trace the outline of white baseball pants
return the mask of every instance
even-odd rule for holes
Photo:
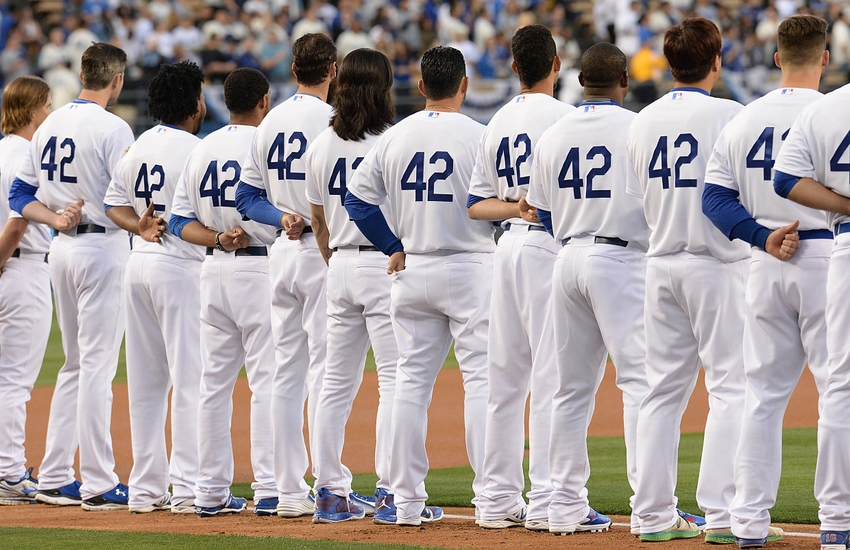
[[[555,344],[559,386],[554,398],[549,462],[554,488],[548,515],[550,527],[568,527],[582,522],[589,512],[586,484],[590,473],[587,451],[587,430],[593,412],[596,392],[603,376],[609,352],[616,369],[616,384],[623,392],[627,476],[633,490],[637,487],[636,440],[639,407],[648,392],[645,367],[644,292],[643,253],[636,249],[607,244],[595,244],[592,237],[571,240],[559,253],[553,276]]]
[[[392,403],[395,392],[395,374],[398,357],[398,352],[390,316],[390,291],[392,280],[386,273],[387,257],[379,251],[360,251],[354,247],[335,251],[330,261],[327,277],[327,357],[324,376],[316,408],[312,452],[314,470],[316,474],[315,489],[326,488],[335,495],[346,496],[351,492],[352,473],[341,461],[346,424],[362,380],[365,357],[371,343],[375,358],[378,379],[379,399],[376,424],[375,472],[378,476],[377,486],[391,492],[388,476],[391,435]]]
[[[18,481],[26,471],[26,460],[24,447],[26,418],[26,405],[42,364],[51,326],[52,310],[48,264],[44,262],[45,253],[33,254],[22,253],[19,258],[10,258],[5,264],[0,281],[0,416],[3,420],[0,424],[0,479]]]
[[[194,488],[198,472],[198,411],[202,362],[200,350],[200,280],[201,262],[159,254],[133,253],[127,265],[125,288],[127,311],[126,357],[133,460],[129,481],[130,488],[129,505],[131,509],[148,506],[158,501],[172,484],[174,501],[179,502],[194,498]],[[171,454],[169,465],[165,436],[169,390],[171,390]]]
[[[239,372],[244,363],[251,392],[251,459],[255,480],[252,484],[255,500],[276,497],[273,472],[271,412],[271,383],[275,364],[272,341],[270,316],[269,260],[263,256],[240,256],[215,250],[213,256],[208,255],[201,267],[200,287],[201,305],[200,327],[201,355],[205,358],[201,380],[198,416],[198,439],[199,469],[194,491],[196,506],[211,507],[224,503],[229,493],[233,475],[233,456],[230,430],[233,407],[232,394]]]
[[[677,521],[675,490],[681,419],[696,381],[700,365],[705,369],[705,382],[710,397],[696,498],[699,506],[705,513],[707,528],[730,528],[729,508],[734,494],[734,459],[738,444],[745,392],[742,343],[746,273],[748,268],[747,261],[724,263],[712,257],[681,252],[676,254],[649,258],[647,263],[645,320],[647,348],[646,367],[649,392],[640,406],[636,442],[638,482],[632,512],[638,516],[641,533],[648,533],[666,530]]]
[[[522,499],[524,487],[523,461],[525,450],[525,407],[530,391],[529,440],[529,474],[531,489],[528,494],[527,518],[532,519],[546,519],[552,485],[550,480],[548,460],[552,399],[555,389],[554,337],[551,314],[552,294],[550,274],[559,248],[546,231],[529,231],[527,225],[513,225],[500,238],[494,257],[494,268],[488,348],[488,385],[489,389],[482,479],[483,487],[477,506],[480,520],[500,520],[511,514]]]
[[[71,483],[75,476],[73,466],[74,458],[78,445],[80,452],[81,496],[85,500],[102,494],[114,488],[120,481],[115,473],[111,434],[112,384],[117,368],[120,345],[124,332],[124,298],[122,288],[125,268],[130,252],[127,232],[111,231],[104,234],[86,234],[70,236],[61,233],[52,241],[49,268],[54,290],[56,309],[66,360],[59,372],[52,397],[45,453],[39,472],[39,486],[43,489],[54,489]]]
[[[850,308],[846,302],[850,288],[850,234],[844,233],[836,236],[828,271],[826,315],[828,362],[828,379],[826,392],[821,397],[821,413],[818,425],[818,453],[815,480],[815,495],[819,504],[819,516],[822,531],[850,531],[850,425],[847,420],[850,416],[850,339],[847,334],[850,323]]]
[[[484,454],[484,436],[488,394],[487,367],[487,340],[493,269],[492,253],[437,252],[426,254],[407,254],[405,270],[394,275],[391,293],[391,313],[399,354],[392,418],[392,439],[390,457],[390,484],[394,493],[398,519],[402,521],[417,521],[428,497],[424,483],[428,470],[428,460],[426,451],[427,411],[431,401],[435,381],[454,338],[456,356],[462,374],[465,394],[464,405],[465,438],[469,460],[476,477],[473,482],[475,504],[483,489],[481,476]]]
[[[827,387],[826,321],[825,316],[827,276],[832,245],[832,239],[801,240],[801,245],[792,260],[782,261],[759,249],[753,248],[746,293],[746,318],[744,334],[744,363],[747,388],[740,437],[735,464],[735,481],[736,493],[730,508],[733,532],[736,536],[749,539],[759,539],[767,536],[770,519],[769,511],[775,503],[780,480],[782,452],[782,422],[787,405],[805,365],[809,366],[821,396]]]
[[[305,398],[310,397],[307,406],[309,436],[312,440],[315,411],[323,377],[327,346],[326,265],[317,247],[314,235],[306,232],[299,240],[289,241],[285,235],[278,237],[271,249],[270,257],[272,320],[276,366],[272,387],[272,417],[275,481],[280,502],[300,502],[309,495],[310,487],[303,478],[310,464],[303,434]]]

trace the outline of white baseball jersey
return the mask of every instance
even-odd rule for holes
[[[443,250],[474,252],[490,252],[494,251],[493,227],[490,222],[469,219],[467,211],[468,189],[475,161],[477,148],[485,127],[465,115],[425,110],[410,116],[385,132],[366,156],[353,177],[348,191],[366,203],[381,205],[388,200],[391,214],[387,221],[395,227],[406,253],[425,253]]]
[[[363,140],[357,141],[342,140],[330,126],[320,134],[309,147],[305,159],[305,169],[307,185],[307,198],[310,203],[323,206],[330,234],[329,245],[332,248],[355,245],[360,246],[371,246],[371,242],[362,235],[355,223],[351,221],[343,205],[348,183],[363,159],[376,142],[379,136],[367,134]],[[385,218],[389,215],[388,209],[384,208]]]
[[[794,122],[783,147],[776,161],[774,169],[793,176],[812,178],[840,195],[850,197],[850,131],[847,127],[846,116],[839,116],[847,113],[847,102],[850,97],[850,85],[845,85],[805,108]],[[828,213],[830,227],[848,221],[850,217],[834,213]]]
[[[24,138],[11,133],[0,140],[0,230],[4,226],[9,218],[21,218],[20,214],[10,208],[8,199],[10,190],[19,166],[28,151],[30,142]],[[29,222],[25,233],[18,246],[22,251],[32,253],[47,253],[49,249],[51,240],[50,231],[46,225],[33,222]]]
[[[177,186],[171,210],[173,215],[196,219],[209,228],[216,231],[226,231],[239,226],[250,236],[250,246],[270,245],[276,239],[275,229],[270,226],[251,221],[244,221],[236,208],[235,195],[242,171],[240,163],[246,158],[256,129],[252,126],[228,125],[210,134],[199,143],[189,155]]]
[[[109,206],[131,206],[140,217],[150,204],[154,203],[154,215],[163,219],[168,223],[175,191],[187,157],[201,140],[185,130],[172,126],[160,124],[142,134],[115,168],[109,188],[103,202]],[[175,237],[165,232],[158,243],[148,242],[138,235],[133,236],[133,253],[156,253],[188,259],[203,260],[205,249]]]
[[[650,236],[640,199],[625,192],[629,184],[635,187],[639,185],[628,156],[626,136],[630,126],[637,115],[612,101],[603,103],[586,103],[564,117],[543,134],[535,151],[535,160],[528,200],[532,206],[552,212],[552,224],[556,241],[589,235],[619,238],[628,241],[636,241],[646,247]]]
[[[730,262],[743,259],[749,255],[749,245],[740,241],[730,242],[702,212],[702,197],[705,171],[712,148],[722,128],[744,107],[736,102],[710,97],[706,92],[692,88],[675,89],[642,110],[631,125],[628,136],[628,149],[640,186],[628,185],[627,192],[643,198],[645,215],[651,231],[648,256],[658,256],[684,251],[694,254],[708,254],[722,261]]]
[[[773,185],[773,164],[796,117],[806,106],[823,97],[818,91],[804,88],[782,88],[773,91],[747,105],[723,130],[717,140],[706,173],[705,182],[739,191],[741,204],[758,223],[770,229],[774,229],[800,220],[799,230],[823,229],[827,226],[824,213],[784,199],[775,193]]]
[[[62,211],[71,203],[81,199],[85,200],[81,224],[93,223],[108,228],[116,229],[115,224],[107,217],[103,208],[103,199],[112,177],[112,172],[124,153],[134,143],[134,136],[126,122],[91,101],[77,100],[51,113],[35,133],[27,154],[18,169],[17,177],[26,183],[40,189],[42,202],[51,210]]]
[[[273,109],[259,126],[249,152],[244,163],[243,182],[266,191],[269,201],[283,212],[299,214],[309,226],[311,215],[310,206],[306,196],[305,154],[311,142],[327,128],[333,109],[329,104],[312,95],[296,94]]]
[[[475,166],[470,184],[469,194],[483,198],[497,198],[503,201],[517,202],[528,192],[531,176],[534,150],[544,132],[563,116],[574,110],[573,106],[561,102],[546,94],[530,93],[518,95],[500,109],[492,118],[485,131],[480,143]],[[521,218],[505,219],[505,223],[528,225],[526,221]]]

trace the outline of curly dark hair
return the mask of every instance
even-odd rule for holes
[[[461,52],[455,48],[444,46],[435,46],[424,53],[420,63],[422,79],[426,97],[430,100],[440,100],[454,97],[458,92],[462,81],[466,74],[466,67],[464,58]]]
[[[366,134],[379,135],[395,122],[395,110],[391,94],[393,79],[391,64],[386,55],[373,49],[363,48],[352,51],[343,59],[337,79],[337,89],[334,114],[329,122],[337,135],[344,140],[357,141],[365,138]]]
[[[260,71],[249,68],[238,68],[229,74],[224,83],[224,89],[225,103],[229,111],[233,114],[247,114],[254,110],[270,88],[268,80]]]
[[[511,42],[511,50],[517,67],[517,71],[521,84],[530,88],[551,74],[556,53],[556,46],[550,30],[542,25],[536,24],[522,27],[516,31]]]
[[[332,64],[336,62],[337,56],[337,51],[333,41],[328,36],[318,33],[309,33],[296,40],[292,47],[293,65],[293,72],[299,84],[307,86],[318,86],[328,77]]]
[[[165,64],[161,65],[157,74],[150,82],[148,88],[148,112],[151,117],[166,124],[179,124],[196,114],[198,110],[198,100],[202,91],[202,85],[204,78],[203,72],[195,63],[188,61],[182,61],[175,64]]]

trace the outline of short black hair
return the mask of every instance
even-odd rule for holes
[[[535,24],[519,28],[514,35],[511,42],[511,48],[521,85],[531,87],[545,79],[551,73],[556,52],[556,46],[550,30],[543,25]]]
[[[150,82],[148,88],[148,114],[154,119],[167,124],[179,124],[196,114],[198,110],[198,100],[200,96],[204,78],[203,71],[192,61],[182,61],[175,64],[165,64],[161,65],[157,74]]]
[[[373,49],[364,48],[351,51],[342,62],[336,82],[338,87],[336,91],[335,111],[330,123],[337,135],[345,141],[358,141],[365,138],[366,134],[379,135],[395,122],[395,111],[391,90],[393,82],[392,66],[386,55]]]
[[[307,86],[318,86],[328,77],[332,65],[337,59],[337,51],[333,41],[326,35],[319,33],[308,33],[296,40],[292,47],[293,63],[293,72],[298,83]]]
[[[600,42],[587,49],[581,57],[580,68],[585,88],[595,88],[602,89],[616,87],[627,68],[627,59],[624,53],[616,46],[607,42]]]
[[[269,91],[269,83],[266,77],[258,70],[243,67],[235,70],[229,74],[224,83],[224,89],[225,103],[229,111],[233,114],[247,114],[254,110],[259,103]]]
[[[466,67],[464,58],[461,52],[455,48],[444,46],[437,46],[428,50],[423,54],[420,66],[426,99],[437,100],[450,98],[456,95],[463,79],[466,75]]]

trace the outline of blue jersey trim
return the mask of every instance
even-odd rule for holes
[[[195,218],[183,217],[172,213],[168,226],[171,233],[179,238],[182,238],[182,232],[185,226],[194,221],[199,221]]]
[[[695,87],[690,87],[684,86],[682,87],[671,88],[670,92],[695,92],[700,93],[707,96],[710,96],[710,93],[703,89]]]
[[[97,102],[90,100],[86,100],[79,98],[77,98],[72,101],[73,104],[94,104]]]
[[[486,198],[477,196],[475,195],[470,194],[468,195],[467,208],[469,208],[473,206],[473,205],[485,200],[486,200]]]
[[[37,201],[36,194],[38,188],[30,185],[16,177],[12,184],[9,195],[9,204],[10,208],[23,216],[23,210],[29,203]]]
[[[162,126],[173,129],[186,132],[188,133],[185,129],[175,125],[160,122],[159,126]]]
[[[587,99],[580,103],[579,107],[587,105],[596,105],[594,106],[603,105],[609,105],[614,106],[621,107],[621,105],[615,101],[608,99],[601,99],[597,100],[593,99]]]
[[[284,213],[280,210],[270,203],[264,190],[242,182],[240,182],[237,188],[235,199],[237,211],[242,215],[245,221],[251,220],[275,227],[280,227],[280,220]]]
[[[113,208],[114,206],[115,205],[104,204],[104,212],[105,212]]]
[[[554,237],[552,222],[551,217],[551,213],[552,212],[538,208],[536,210],[538,218],[540,222],[544,227],[549,234]]]
[[[776,170],[774,172],[774,189],[776,193],[782,197],[787,199],[788,195],[793,188],[798,183],[801,178]]]

